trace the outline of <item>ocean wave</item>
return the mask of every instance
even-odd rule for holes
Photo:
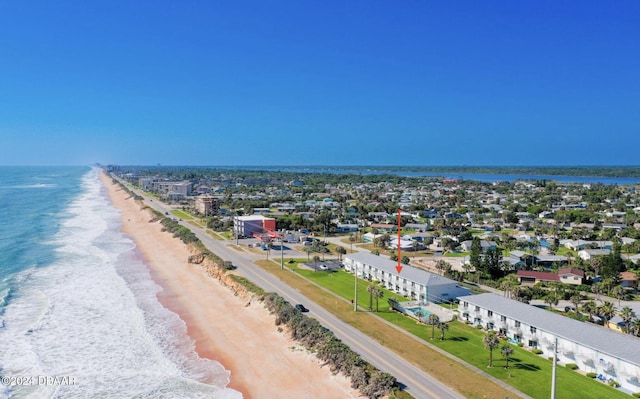
[[[92,170],[83,179],[83,193],[64,212],[70,216],[62,220],[59,232],[50,240],[56,248],[54,261],[49,266],[30,269],[11,278],[11,296],[0,319],[4,326],[0,331],[0,341],[13,344],[0,346],[0,375],[5,376],[74,376],[75,385],[57,386],[15,387],[0,394],[17,398],[41,397],[47,398],[125,397],[148,398],[241,398],[242,394],[226,387],[229,381],[229,372],[218,362],[200,358],[194,350],[195,345],[180,317],[162,306],[156,297],[161,288],[152,280],[147,267],[132,241],[120,232],[119,215],[106,198],[96,172]]]
[[[8,188],[17,189],[31,189],[50,188],[54,188],[58,186],[57,184],[53,183],[35,183],[37,184],[17,185],[8,187]]]

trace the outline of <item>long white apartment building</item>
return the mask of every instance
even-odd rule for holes
[[[356,274],[361,278],[373,281],[380,281],[383,286],[389,290],[424,304],[431,302],[446,302],[454,300],[459,296],[469,294],[470,290],[464,287],[459,286],[457,282],[422,269],[404,264],[400,274],[396,269],[397,263],[383,256],[379,256],[366,252],[359,252],[344,256],[343,263],[346,271]]]
[[[526,348],[543,350],[541,356],[552,358],[557,339],[557,357],[560,364],[576,364],[582,372],[596,372],[601,381],[617,381],[623,388],[633,392],[640,392],[640,339],[636,337],[593,324],[579,321],[527,304],[495,294],[487,294],[460,296],[458,311],[460,320],[503,334],[513,343],[522,342]]]

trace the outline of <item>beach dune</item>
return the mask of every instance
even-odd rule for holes
[[[245,399],[278,398],[360,398],[359,393],[351,388],[348,380],[343,375],[334,375],[311,354],[291,340],[285,331],[278,331],[274,318],[257,300],[248,305],[248,299],[235,294],[231,289],[207,274],[201,266],[188,263],[189,249],[180,240],[161,230],[161,223],[149,223],[152,218],[151,214],[147,211],[108,177],[102,173],[102,180],[115,207],[120,210],[123,231],[133,239],[149,265],[153,278],[164,290],[158,295],[162,304],[179,315],[187,324],[187,334],[195,343],[196,351],[200,357],[218,361],[231,373],[229,387],[241,392]]]

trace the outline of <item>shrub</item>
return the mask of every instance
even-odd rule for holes
[[[607,384],[610,386],[616,388],[617,388],[621,385],[616,381],[611,381]]]
[[[519,342],[518,345],[518,346],[522,348],[523,346],[524,348],[524,343],[523,342]]]
[[[538,355],[543,353],[544,352],[540,349],[536,348],[537,349],[533,349],[532,352],[533,353]]]
[[[636,398],[640,398],[640,392],[636,392],[631,395]]]
[[[597,373],[593,372],[590,372],[586,373],[586,376],[590,378],[595,378],[597,377]]]
[[[566,368],[570,369],[571,370],[575,370],[579,368],[578,365],[572,363],[568,363],[567,365],[566,363]]]

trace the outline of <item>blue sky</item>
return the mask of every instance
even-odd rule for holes
[[[0,1],[0,165],[53,165],[103,163],[189,165],[639,165],[640,131],[640,2],[544,1],[262,1]]]

